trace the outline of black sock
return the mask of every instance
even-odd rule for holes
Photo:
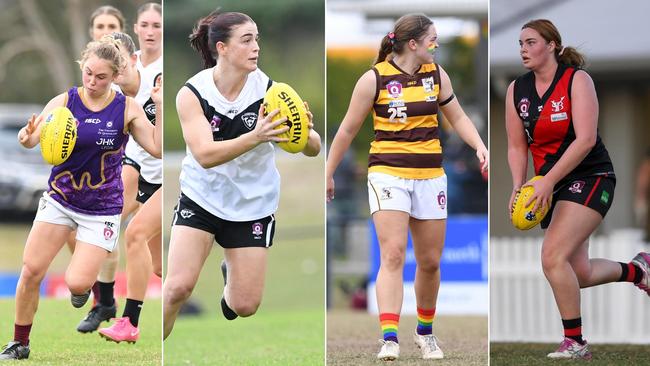
[[[642,279],[643,274],[641,269],[637,265],[633,263],[628,263],[618,262],[621,266],[622,272],[618,282],[631,282],[637,285]]]
[[[114,287],[115,281],[108,283],[98,281],[96,282],[99,286],[99,290],[100,294],[99,299],[99,303],[104,306],[112,306],[114,303]]]
[[[578,318],[565,320],[566,319],[562,319],[563,329],[564,327],[564,333],[565,337],[572,339],[583,345],[584,341],[582,337],[581,321],[581,317]]]
[[[134,327],[138,327],[139,319],[140,312],[144,301],[140,301],[127,298],[125,308],[123,313],[123,317],[129,317],[130,322]]]
[[[224,297],[222,297],[221,302],[221,304],[222,312],[225,318],[229,320],[233,320],[239,316],[227,305],[227,304]]]

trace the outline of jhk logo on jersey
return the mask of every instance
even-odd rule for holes
[[[257,222],[252,225],[252,234],[253,234],[255,239],[261,239],[261,235],[263,234],[263,226],[261,223]]]
[[[402,96],[402,84],[399,82],[394,80],[389,82],[386,86],[386,88],[389,94],[392,98],[397,98]]]
[[[245,125],[249,130],[252,130],[255,125],[255,123],[257,119],[257,114],[252,112],[242,114],[241,118]]]
[[[582,189],[584,188],[585,184],[585,182],[583,181],[575,181],[570,185],[569,190],[570,192],[575,194],[576,193],[582,193]]]

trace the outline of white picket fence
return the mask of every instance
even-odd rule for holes
[[[498,342],[559,342],[563,335],[560,317],[550,287],[543,274],[540,257],[542,238],[499,238],[491,237],[490,245],[490,340]],[[590,343],[623,343],[650,344],[650,298],[630,283],[612,283],[582,290],[582,306],[583,334]],[[591,237],[590,246],[590,258],[600,257],[623,262],[627,262],[641,250],[649,251],[648,246],[641,241],[641,232],[634,230],[617,230],[606,236]]]

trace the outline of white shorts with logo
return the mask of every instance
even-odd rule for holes
[[[120,227],[120,215],[111,215],[97,216],[78,213],[63,206],[52,198],[45,192],[39,202],[39,207],[34,221],[39,221],[68,226],[77,231],[76,238],[79,241],[98,246],[110,252],[114,250],[118,242]]]
[[[404,211],[414,218],[419,219],[447,219],[447,176],[443,175],[437,178],[425,179],[410,179],[402,178],[383,173],[371,172],[368,176],[368,189],[370,210],[371,214],[380,210],[393,210]]]

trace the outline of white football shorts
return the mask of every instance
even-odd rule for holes
[[[120,215],[111,215],[97,216],[78,213],[63,206],[52,198],[45,192],[39,202],[38,210],[34,221],[38,221],[62,225],[66,225],[77,231],[76,235],[76,239],[89,244],[98,246],[110,252],[114,250],[118,242],[120,230]]]
[[[393,210],[404,211],[414,218],[419,219],[447,219],[447,176],[443,175],[439,177],[428,179],[410,179],[402,178],[383,173],[372,172],[368,174],[368,190],[370,210],[371,214],[380,210]]]

